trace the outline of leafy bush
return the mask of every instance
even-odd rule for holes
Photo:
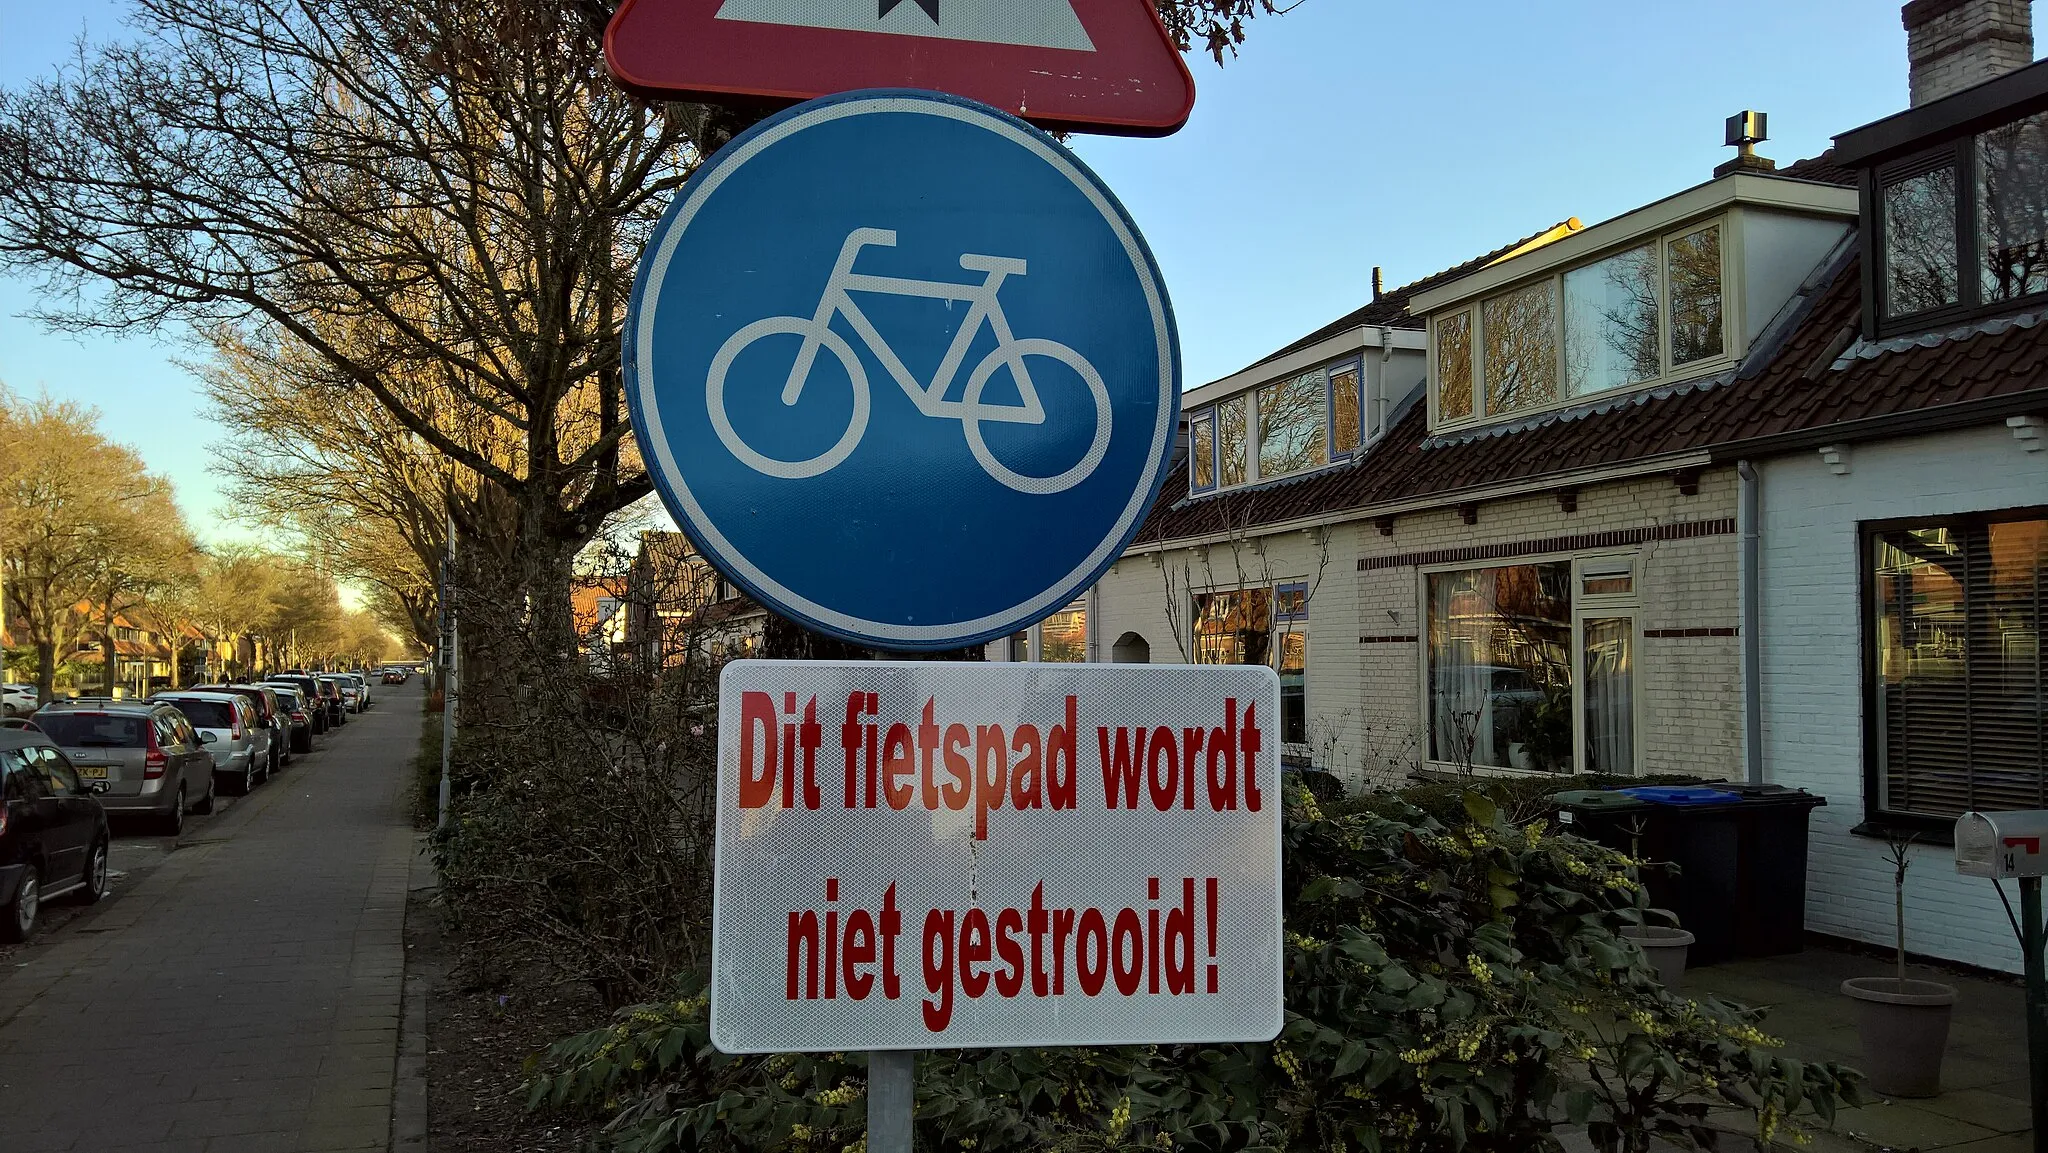
[[[1646,905],[1632,860],[1577,838],[1510,824],[1490,798],[1469,793],[1463,819],[1447,824],[1412,808],[1328,815],[1300,788],[1286,826],[1287,1025],[1273,1044],[928,1052],[919,1058],[917,1125],[922,1149],[1112,1149],[1433,1151],[1559,1149],[1558,1127],[1583,1124],[1598,1148],[1638,1153],[1654,1138],[1711,1145],[1715,1112],[1751,1115],[1766,1140],[1796,1114],[1830,1121],[1838,1104],[1857,1100],[1854,1073],[1779,1057],[1748,1009],[1669,994],[1618,929],[1641,922]],[[863,1146],[864,1060],[856,1054],[731,1057],[710,1048],[700,978],[692,978],[676,1000],[626,1009],[611,1027],[557,1042],[535,1065],[534,1106],[608,1113],[607,1140],[627,1153],[711,1149],[772,1153],[838,1153]]]

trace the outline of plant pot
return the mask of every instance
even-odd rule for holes
[[[1840,989],[1857,1003],[1858,1029],[1864,1055],[1863,1071],[1872,1087],[1884,1095],[1903,1097],[1933,1097],[1940,1093],[1940,1069],[1946,1046],[1956,988],[1936,982],[1907,979],[1869,977],[1846,980]]]
[[[1660,983],[1674,993],[1682,987],[1689,947],[1696,941],[1695,935],[1684,929],[1666,926],[1633,926],[1622,929],[1619,935],[1636,943],[1657,972]]]

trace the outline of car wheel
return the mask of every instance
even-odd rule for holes
[[[209,771],[207,779],[206,791],[198,803],[192,806],[192,812],[197,815],[208,815],[214,812],[218,788],[217,777]]]
[[[34,929],[40,905],[39,874],[35,866],[29,865],[13,899],[4,909],[0,909],[0,942],[17,943],[26,941]]]
[[[162,826],[165,832],[172,836],[179,836],[184,828],[186,812],[186,787],[181,783],[176,790],[174,802],[169,811],[162,819]]]
[[[109,887],[109,847],[106,839],[102,838],[95,842],[90,853],[83,887],[75,892],[74,899],[78,904],[92,905],[106,897]]]

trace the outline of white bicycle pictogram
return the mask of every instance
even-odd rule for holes
[[[890,229],[858,228],[847,234],[814,316],[767,317],[740,328],[718,349],[707,376],[707,403],[711,421],[725,447],[757,473],[796,480],[825,473],[841,464],[862,441],[871,412],[870,386],[863,364],[851,345],[831,327],[835,317],[843,317],[924,416],[960,420],[969,450],[991,478],[1021,493],[1045,495],[1063,491],[1090,477],[1106,455],[1111,431],[1110,398],[1097,368],[1070,346],[1048,339],[1015,337],[997,295],[1006,277],[1026,275],[1026,260],[968,253],[958,257],[961,268],[985,275],[980,285],[854,273],[853,264],[863,247],[895,247],[898,233]],[[727,414],[724,395],[727,375],[740,353],[756,341],[775,335],[800,335],[802,343],[780,396],[784,407],[794,406],[803,392],[821,346],[831,351],[843,365],[854,394],[848,428],[827,451],[806,460],[785,460],[761,454],[740,437]],[[1075,465],[1051,477],[1018,474],[995,458],[982,434],[982,421],[1042,426],[1047,418],[1025,361],[1033,356],[1053,360],[1076,372],[1094,396],[1095,430],[1088,450]],[[853,292],[968,302],[968,312],[928,385],[920,384],[854,300]],[[998,344],[969,374],[961,401],[945,399],[983,322],[989,324]],[[1004,366],[1010,369],[1020,404],[986,404],[981,397],[991,377]]]

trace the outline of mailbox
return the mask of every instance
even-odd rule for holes
[[[2040,877],[2048,874],[2048,810],[1979,813],[1970,811],[1959,818],[1954,833],[1956,867],[1959,874],[1996,878]]]

